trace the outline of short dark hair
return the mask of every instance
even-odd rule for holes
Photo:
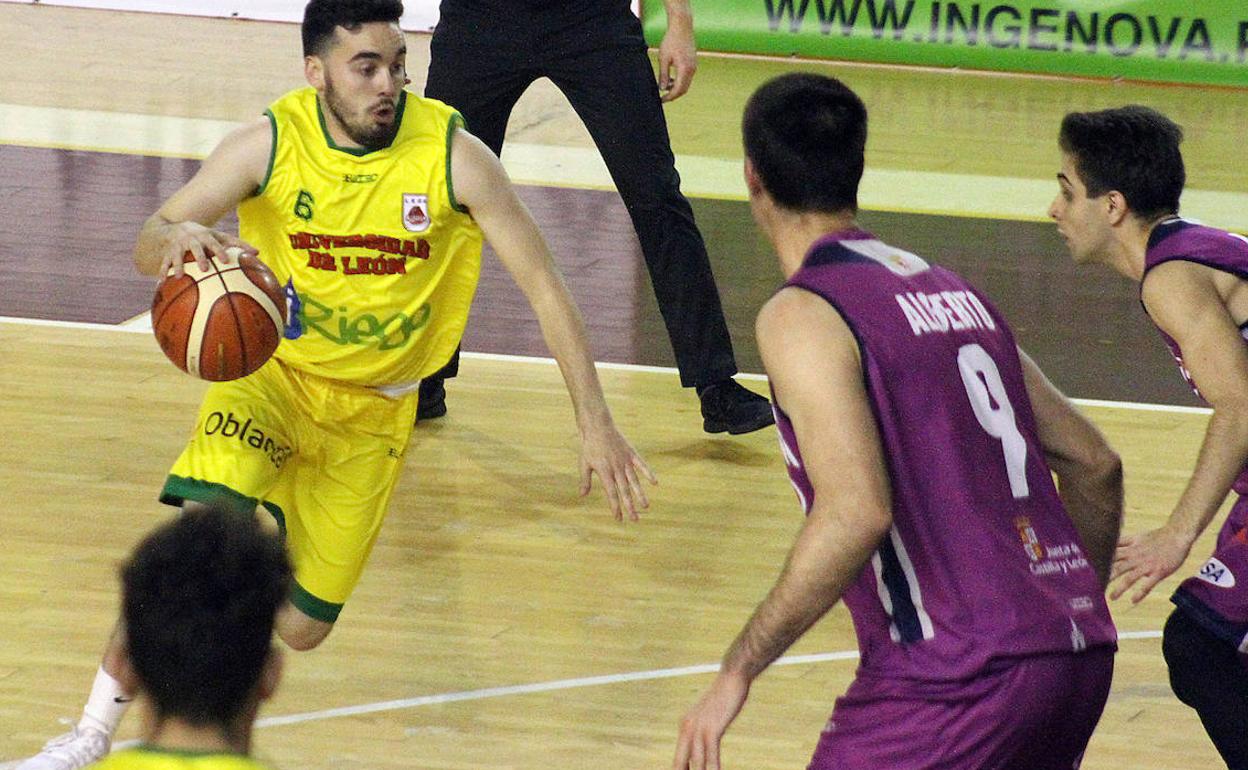
[[[289,593],[292,572],[279,539],[262,531],[254,515],[201,508],[184,514],[153,532],[137,548],[122,569],[123,613],[129,658],[144,692],[153,700],[158,716],[178,718],[197,726],[231,726],[252,699],[271,646],[276,612]]]
[[[1090,197],[1097,197],[1113,190],[1121,191],[1131,210],[1138,216],[1148,220],[1178,212],[1186,177],[1180,146],[1184,136],[1181,127],[1156,110],[1141,105],[1131,105],[1097,112],[1073,112],[1066,115],[1061,124],[1059,143],[1062,150],[1073,156],[1077,171]]]
[[[301,29],[304,56],[323,55],[328,44],[333,38],[336,26],[355,31],[363,24],[374,22],[398,22],[404,13],[402,0],[311,0],[306,7]]]
[[[745,154],[752,164],[767,191],[778,204],[797,211],[857,211],[857,193],[863,171],[867,128],[867,110],[861,99],[838,79],[808,73],[790,73],[773,79],[762,85],[750,98],[745,109],[742,128]]]

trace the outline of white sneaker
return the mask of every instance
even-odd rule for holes
[[[77,726],[69,732],[49,741],[37,755],[19,763],[14,770],[78,770],[102,758],[109,753],[111,737],[99,729]]]

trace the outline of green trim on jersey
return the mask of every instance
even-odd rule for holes
[[[219,749],[206,749],[202,750],[171,748],[143,742],[133,747],[133,750],[144,753],[189,757],[199,757],[218,756],[240,758],[248,758],[247,754]]]
[[[269,120],[270,124],[272,141],[265,176],[253,195],[257,196],[261,195],[267,186],[273,171],[277,151],[278,139],[278,131],[276,118],[270,109],[266,109],[264,114]]]
[[[445,175],[448,199],[453,209],[461,213],[468,213],[468,209],[460,204],[455,197],[452,175],[452,144],[456,128],[461,127],[467,130],[466,121],[460,113],[456,112],[449,117],[446,138],[446,155],[445,160],[446,166]]]
[[[231,752],[227,749],[205,750],[181,749],[159,746],[148,743],[142,743],[134,747],[116,750],[90,767],[105,770],[269,770],[270,766],[244,753]]]
[[[266,500],[261,503],[264,508],[269,512],[277,524],[282,541],[285,542],[287,534],[286,525],[286,517],[284,512],[281,507],[274,503]]]
[[[401,94],[396,109],[395,121],[396,132],[385,145],[376,148],[354,147],[341,147],[332,139],[325,120],[319,94],[316,99],[317,117],[327,146],[331,149],[358,157],[362,157],[381,150],[388,149],[396,137],[401,126],[405,109],[407,93],[405,89]]]
[[[253,513],[259,503],[258,499],[247,496],[221,484],[183,477],[172,474],[168,476],[159,498],[161,503],[178,507],[188,500],[212,506],[223,505],[233,511],[244,513]]]
[[[292,580],[290,599],[291,603],[308,617],[328,623],[335,623],[344,605],[340,603],[329,602],[313,595],[304,588],[296,581]]]

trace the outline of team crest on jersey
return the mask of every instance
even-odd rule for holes
[[[410,194],[404,193],[403,198],[402,218],[405,229],[411,232],[424,232],[430,227],[430,221],[427,194]]]
[[[1203,581],[1222,588],[1233,588],[1236,583],[1235,576],[1228,567],[1215,557],[1211,557],[1198,572],[1197,577]]]
[[[1044,553],[1036,533],[1027,517],[1017,517],[1014,522],[1021,541],[1030,560],[1034,562],[1038,561],[1043,557]]]

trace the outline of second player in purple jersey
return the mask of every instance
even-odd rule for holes
[[[1175,608],[1165,624],[1162,647],[1174,693],[1196,711],[1221,756],[1233,770],[1248,770],[1248,568],[1248,472],[1248,351],[1243,332],[1248,323],[1248,242],[1241,236],[1177,217],[1186,174],[1180,147],[1183,131],[1161,113],[1138,105],[1096,112],[1067,114],[1061,125],[1060,193],[1049,209],[1076,262],[1099,262],[1140,283],[1140,301],[1170,348],[1187,383],[1213,408],[1195,469],[1165,524],[1155,529],[1123,537],[1114,560],[1112,599],[1131,591],[1135,603],[1183,565],[1193,545],[1233,490],[1242,495],[1219,532],[1215,552],[1174,593]]]
[[[1209,631],[1233,645],[1241,654],[1248,653],[1248,502],[1248,467],[1243,467],[1231,488],[1240,497],[1219,532],[1215,551],[1194,576],[1184,581],[1171,599],[1193,619]],[[1144,259],[1144,276],[1166,262],[1181,261],[1223,272],[1242,280],[1248,280],[1248,240],[1242,236],[1175,217],[1164,220],[1154,227],[1149,237]],[[1159,327],[1159,331],[1174,357],[1185,380],[1197,395],[1202,397],[1198,384],[1185,364],[1183,350],[1176,340]],[[1242,336],[1248,326],[1246,322],[1238,324]]]
[[[1005,322],[987,300],[958,276],[877,240],[855,224],[866,137],[866,108],[854,93],[833,78],[793,73],[768,82],[749,99],[743,125],[751,211],[776,251],[787,282],[759,313],[756,334],[771,384],[786,464],[807,516],[777,582],[729,648],[715,682],[682,721],[673,769],[719,768],[719,740],[745,702],[752,681],[842,597],[853,619],[861,651],[860,669],[845,695],[837,701],[811,762],[811,770],[905,768],[1075,769],[1106,701],[1112,672],[1115,633],[1102,596],[1122,511],[1121,465],[1098,432],[1017,349]]]
[[[1143,269],[1144,276],[1161,264],[1177,261],[1186,262],[1224,272],[1243,280],[1248,280],[1248,239],[1244,236],[1178,217],[1171,217],[1157,224],[1148,236]],[[1203,398],[1197,385],[1183,361],[1183,354],[1179,343],[1161,328],[1157,328],[1171,352],[1185,381],[1197,396]],[[1248,493],[1248,467],[1241,472],[1234,490],[1240,494]],[[1248,337],[1248,322],[1237,324],[1242,337]]]

